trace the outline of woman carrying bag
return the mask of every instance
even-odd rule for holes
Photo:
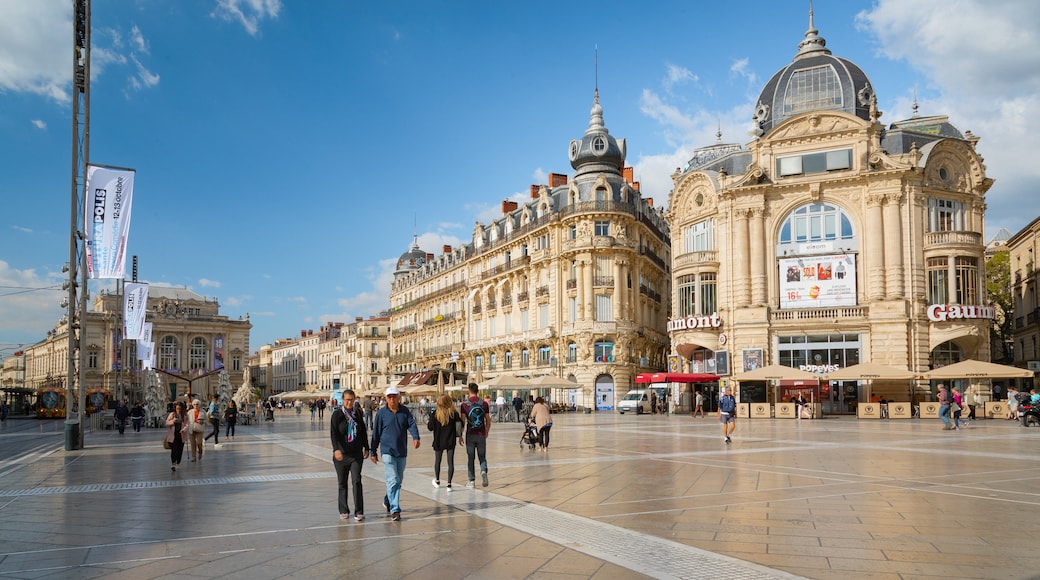
[[[457,443],[462,444],[462,436],[463,420],[450,395],[445,394],[437,399],[435,412],[430,413],[427,426],[429,430],[433,432],[433,447],[435,454],[435,460],[434,467],[435,477],[432,483],[434,487],[440,488],[440,480],[442,456],[446,453],[448,468],[446,490],[451,492],[454,473],[454,454]]]
[[[185,441],[188,435],[188,425],[185,406],[183,402],[177,402],[173,411],[168,416],[166,422],[168,428],[168,432],[165,439],[165,443],[168,444],[171,454],[171,471],[176,471],[177,467],[180,463],[182,458]]]

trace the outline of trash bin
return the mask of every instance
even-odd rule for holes
[[[70,420],[65,423],[65,451],[77,450],[81,448],[79,425],[79,420]]]

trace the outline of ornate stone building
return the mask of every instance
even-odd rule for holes
[[[615,139],[606,128],[597,92],[586,134],[570,143],[569,154],[574,176],[551,174],[549,185],[531,187],[531,199],[523,203],[504,201],[501,218],[474,227],[472,242],[460,248],[444,247],[440,256],[423,252],[416,242],[399,260],[391,290],[391,367],[399,375],[427,368],[449,368],[468,373],[470,380],[482,381],[503,373],[532,377],[548,375],[574,380],[588,390],[568,393],[577,402],[612,410],[616,397],[630,389],[638,372],[663,370],[668,343],[665,331],[669,293],[669,230],[661,212],[642,196],[625,163],[626,141]]]
[[[985,194],[992,184],[975,147],[979,138],[957,129],[944,116],[917,116],[884,126],[869,77],[854,63],[832,55],[809,16],[811,22],[792,62],[776,73],[762,89],[753,118],[752,141],[745,146],[719,143],[696,151],[686,168],[676,170],[667,216],[671,225],[673,309],[669,327],[674,351],[691,371],[739,372],[769,363],[800,367],[821,374],[866,361],[919,371],[969,358],[989,360],[989,320],[983,272]],[[862,383],[825,383],[819,395],[827,413],[847,413],[870,395]],[[873,383],[873,392],[899,401],[909,398],[907,383]]]
[[[153,324],[152,336],[156,351],[155,369],[165,371],[164,384],[176,386],[178,396],[190,392],[204,397],[216,390],[218,375],[203,376],[222,367],[228,371],[232,386],[240,386],[244,378],[245,360],[249,350],[249,333],[252,326],[248,319],[232,320],[220,314],[218,300],[204,297],[184,288],[149,286],[146,321]],[[92,310],[86,312],[83,351],[86,377],[84,387],[88,390],[101,389],[118,398],[132,398],[139,395],[143,378],[141,362],[137,360],[136,341],[121,341],[122,294],[102,292],[94,300]],[[67,371],[68,325],[63,321],[43,341],[26,348],[26,384],[34,389],[46,386],[64,387]]]

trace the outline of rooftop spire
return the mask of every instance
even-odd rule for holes
[[[720,115],[718,118],[718,126],[716,134],[716,144],[722,144],[721,120],[721,119]]]
[[[798,52],[795,58],[799,58],[817,53],[831,54],[830,50],[826,48],[826,42],[824,38],[818,35],[818,31],[814,25],[814,15],[812,5],[812,0],[809,1],[809,27],[805,34],[805,38],[798,44]]]
[[[917,90],[917,86],[915,82],[913,93],[913,97],[912,110],[913,112],[912,117],[914,118],[918,117],[918,113]]]

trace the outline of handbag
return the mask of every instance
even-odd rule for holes
[[[168,449],[172,448],[170,443],[165,436],[164,436],[162,440],[162,444],[164,449]]]
[[[192,424],[191,431],[194,433],[200,433],[204,432],[204,426],[201,424],[203,423],[195,422],[193,423]]]
[[[956,412],[961,411],[961,407],[955,402],[951,402],[950,409],[951,413],[955,413]]]

